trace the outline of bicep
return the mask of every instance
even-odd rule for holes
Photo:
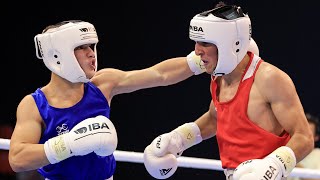
[[[274,84],[268,87],[273,88],[268,91],[268,99],[270,103],[273,112],[280,125],[288,132],[289,132],[291,136],[296,132],[302,131],[302,133],[307,125],[308,125],[305,116],[304,111],[297,93],[294,84],[289,76],[283,73],[279,76],[274,78]]]
[[[9,161],[12,168],[15,172],[26,171],[36,169],[45,165],[49,163],[46,156],[44,151],[43,144],[38,144],[41,136],[42,128],[42,120],[38,112],[37,106],[36,106],[32,96],[28,95],[21,101],[17,109],[17,120],[15,128],[13,134],[11,138],[9,156]]]
[[[297,162],[301,161],[307,154],[309,154],[312,149],[314,144],[311,129],[305,127],[308,127],[308,122],[305,115],[303,108],[293,84],[290,79],[287,81],[282,81],[282,84],[275,90],[276,94],[271,101],[271,106],[275,116],[282,128],[290,134],[291,138],[286,145],[291,148],[294,152],[296,157]]]
[[[16,115],[17,119],[13,134],[12,133],[11,142],[12,146],[23,143],[28,143],[37,144],[39,141],[41,134],[42,129],[41,118],[38,111],[33,99],[31,96],[26,96],[20,103],[18,106]]]

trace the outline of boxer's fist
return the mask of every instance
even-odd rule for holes
[[[94,137],[97,142],[97,149],[96,147],[94,151],[97,155],[102,156],[106,156],[110,155],[116,150],[118,142],[116,129],[115,128],[113,124],[107,117],[103,116],[97,116],[96,119],[100,119],[103,124],[106,128],[102,128],[100,133],[101,133],[99,137]]]
[[[152,145],[147,146],[144,151],[144,163],[145,167],[150,175],[155,178],[158,179],[164,179],[168,178],[174,174],[177,169],[177,160],[176,156],[170,153],[168,153],[162,156],[158,156],[154,154],[156,154],[158,150],[151,144]]]
[[[204,66],[203,62],[200,57],[201,56],[197,56],[193,50],[188,56],[187,54],[187,60],[190,70],[196,75],[200,74],[206,71],[205,67]]]
[[[113,125],[109,119],[103,116],[97,116],[97,117],[85,119],[72,128],[69,132],[50,139],[44,143],[44,150],[47,157],[50,163],[53,164],[61,161],[72,156],[79,156],[88,154],[94,151],[99,155],[104,155],[102,156],[110,155],[115,149],[117,145],[117,137],[115,129]]]
[[[246,161],[240,164],[235,170],[233,177],[234,180],[249,180],[260,179],[277,180],[281,180],[282,177],[287,177],[292,171],[296,164],[296,159],[293,151],[289,147],[283,146],[274,151],[269,155],[263,159],[255,159]]]
[[[202,138],[200,134],[200,130],[196,123],[187,123],[183,125],[168,133],[163,134],[154,139],[150,145],[145,149],[144,154],[144,163],[146,168],[150,175],[158,179],[165,179],[173,175],[177,168],[177,160],[176,158],[181,156],[182,152],[186,149],[192,146],[201,142]]]
[[[176,133],[178,132],[172,131],[173,132],[163,134],[155,138],[150,145],[145,148],[144,153],[144,164],[147,170],[150,175],[157,179],[164,179],[168,178],[174,174],[177,169],[177,158],[181,155],[183,150],[182,145],[182,141],[180,135]]]
[[[265,158],[267,159],[255,159],[246,161],[240,164],[236,169],[233,175],[233,180],[256,180],[260,179],[277,180],[281,180],[282,176],[282,172],[280,167],[279,166],[279,165],[274,162],[269,158]]]

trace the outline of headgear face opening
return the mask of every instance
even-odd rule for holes
[[[240,7],[234,6],[223,6],[195,15],[190,22],[189,35],[190,39],[199,42],[204,42],[211,43],[216,45],[218,49],[218,60],[217,65],[212,74],[215,76],[220,76],[231,73],[241,61],[243,57],[244,57],[248,50],[251,38],[251,22],[249,16],[246,14],[244,14]]]
[[[63,22],[64,24],[58,27],[53,28],[41,34],[36,35],[34,38],[36,50],[36,55],[39,59],[43,59],[44,63],[48,69],[55,73],[61,77],[69,81],[74,83],[79,82],[88,82],[89,80],[86,76],[83,70],[80,66],[76,58],[74,53],[74,49],[79,46],[87,44],[94,44],[94,49],[96,62],[95,62],[97,70],[97,55],[96,46],[98,42],[98,39],[96,31],[93,25],[87,22],[79,21],[71,21],[67,22]]]

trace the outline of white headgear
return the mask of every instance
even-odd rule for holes
[[[249,51],[253,53],[258,56],[259,56],[259,49],[256,43],[252,37],[250,43],[248,50]]]
[[[96,63],[96,70],[97,68],[97,57],[96,44],[98,43],[98,39],[96,31],[93,25],[87,22],[79,21],[66,21],[58,24],[64,24],[60,26],[50,29],[42,34],[37,34],[34,38],[36,50],[36,54],[39,59],[43,59],[44,63],[48,69],[55,73],[61,77],[66,79],[71,82],[88,82],[89,80],[86,76],[83,70],[80,66],[75,56],[74,51],[76,47],[87,44],[94,44],[94,48]]]
[[[190,39],[195,41],[211,43],[216,45],[218,50],[218,60],[217,65],[213,72],[213,76],[220,76],[231,73],[241,61],[247,52],[249,47],[251,36],[251,23],[250,19],[248,15],[243,13],[240,7],[227,5],[220,7],[195,15],[190,22],[189,35]]]

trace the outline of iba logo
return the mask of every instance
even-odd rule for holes
[[[92,123],[94,124],[89,124],[87,128],[86,126],[75,130],[74,132],[77,134],[82,134],[87,132],[88,130],[89,132],[92,131],[100,129],[104,129],[105,128],[110,129],[106,123],[102,123],[100,127],[100,124],[98,123]]]
[[[78,29],[82,32],[95,32],[96,31],[95,28],[89,27],[85,28]]]
[[[168,174],[172,169],[173,168],[170,168],[166,169],[160,169],[160,172],[161,176],[164,176]]]
[[[203,28],[202,27],[194,26],[189,26],[189,30],[194,31],[200,32],[204,32]]]

